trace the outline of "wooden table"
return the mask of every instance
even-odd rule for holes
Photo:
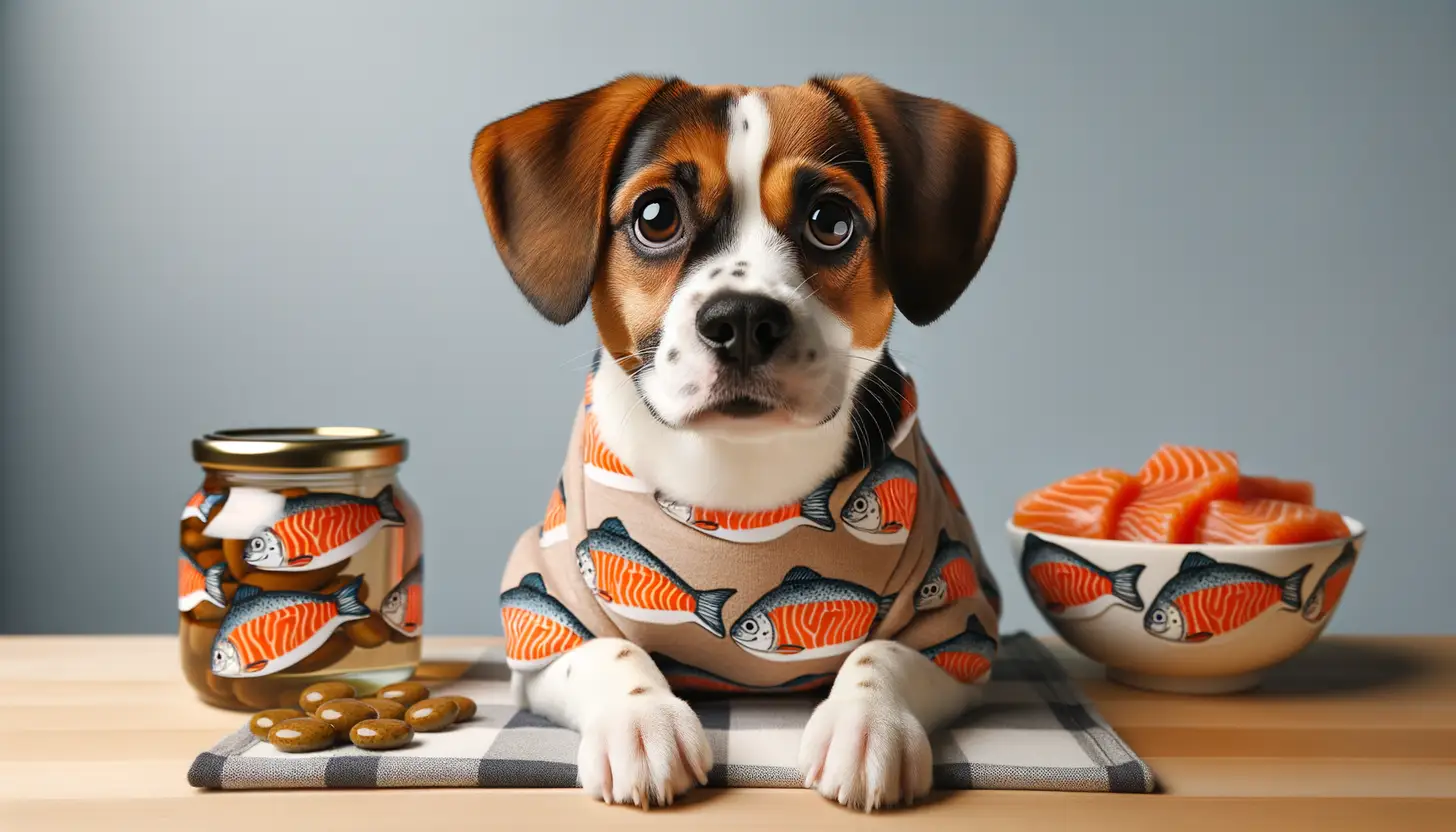
[[[649,811],[600,805],[569,791],[476,789],[240,792],[201,792],[186,785],[190,761],[246,717],[198,703],[179,675],[175,639],[166,637],[2,637],[0,655],[0,830],[64,828],[230,830],[295,829],[320,830],[532,829],[566,827],[586,830],[654,827],[691,830],[915,828],[922,829],[1154,829],[1171,832],[1199,829],[1456,829],[1456,637],[1324,639],[1273,674],[1258,693],[1201,699],[1145,693],[1103,681],[1099,668],[1057,643],[1055,649],[1111,724],[1154,769],[1164,794],[1125,795],[976,791],[945,794],[911,810],[867,816],[841,809],[806,791],[761,789],[705,790],[670,809]],[[437,638],[431,644],[485,646],[487,639]]]

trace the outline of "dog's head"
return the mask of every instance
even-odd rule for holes
[[[519,288],[542,315],[560,325],[576,317],[590,298],[603,347],[633,379],[650,412],[672,428],[748,434],[821,425],[849,405],[859,382],[879,359],[897,307],[914,325],[934,321],[956,301],[981,266],[996,233],[1015,173],[1014,145],[1001,129],[948,103],[900,92],[867,77],[819,78],[799,87],[699,87],[678,80],[630,76],[576,96],[543,103],[484,127],[475,140],[471,168],[498,252]]]

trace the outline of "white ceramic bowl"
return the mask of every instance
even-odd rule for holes
[[[1345,516],[1351,536],[1323,542],[1293,545],[1161,544],[1077,538],[1027,531],[1008,521],[1007,530],[1018,570],[1035,604],[1058,634],[1079,651],[1106,666],[1109,679],[1136,687],[1180,693],[1224,693],[1256,687],[1264,670],[1290,657],[1317,638],[1334,613],[1365,539],[1364,524]]]

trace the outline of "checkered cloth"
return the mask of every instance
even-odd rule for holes
[[[468,695],[480,705],[476,719],[439,733],[419,734],[409,746],[385,752],[369,752],[347,745],[312,753],[283,753],[253,737],[245,726],[196,758],[188,774],[192,786],[213,789],[474,787],[556,788],[577,786],[577,734],[512,705],[507,672],[498,650],[465,658],[475,661],[461,680],[440,687],[438,692]],[[1152,773],[1086,702],[1045,647],[1023,632],[1002,641],[983,704],[932,737],[935,786],[940,789],[995,789],[1150,792],[1155,788]],[[811,696],[765,696],[698,700],[692,703],[709,737],[715,761],[708,784],[712,787],[802,787],[803,779],[796,766],[799,738],[817,700]]]

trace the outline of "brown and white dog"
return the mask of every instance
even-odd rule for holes
[[[543,317],[564,325],[590,304],[606,356],[594,379],[596,418],[604,444],[641,480],[682,502],[750,512],[782,506],[857,463],[865,444],[854,432],[854,412],[872,376],[888,367],[886,343],[896,309],[915,325],[930,324],[957,300],[985,260],[1000,222],[1016,170],[1014,145],[1001,129],[951,104],[898,91],[867,77],[818,78],[798,87],[695,86],[679,80],[628,76],[587,92],[535,106],[484,127],[475,140],[471,166],[494,242],[515,283]],[[597,637],[534,673],[517,673],[514,683],[527,708],[582,733],[579,776],[586,791],[608,802],[667,803],[703,778],[713,761],[702,726],[643,649],[622,639]],[[828,697],[811,717],[800,752],[807,785],[844,804],[867,808],[912,801],[932,786],[928,733],[971,706],[979,688],[957,682],[919,652],[890,641],[870,640],[845,657]]]

